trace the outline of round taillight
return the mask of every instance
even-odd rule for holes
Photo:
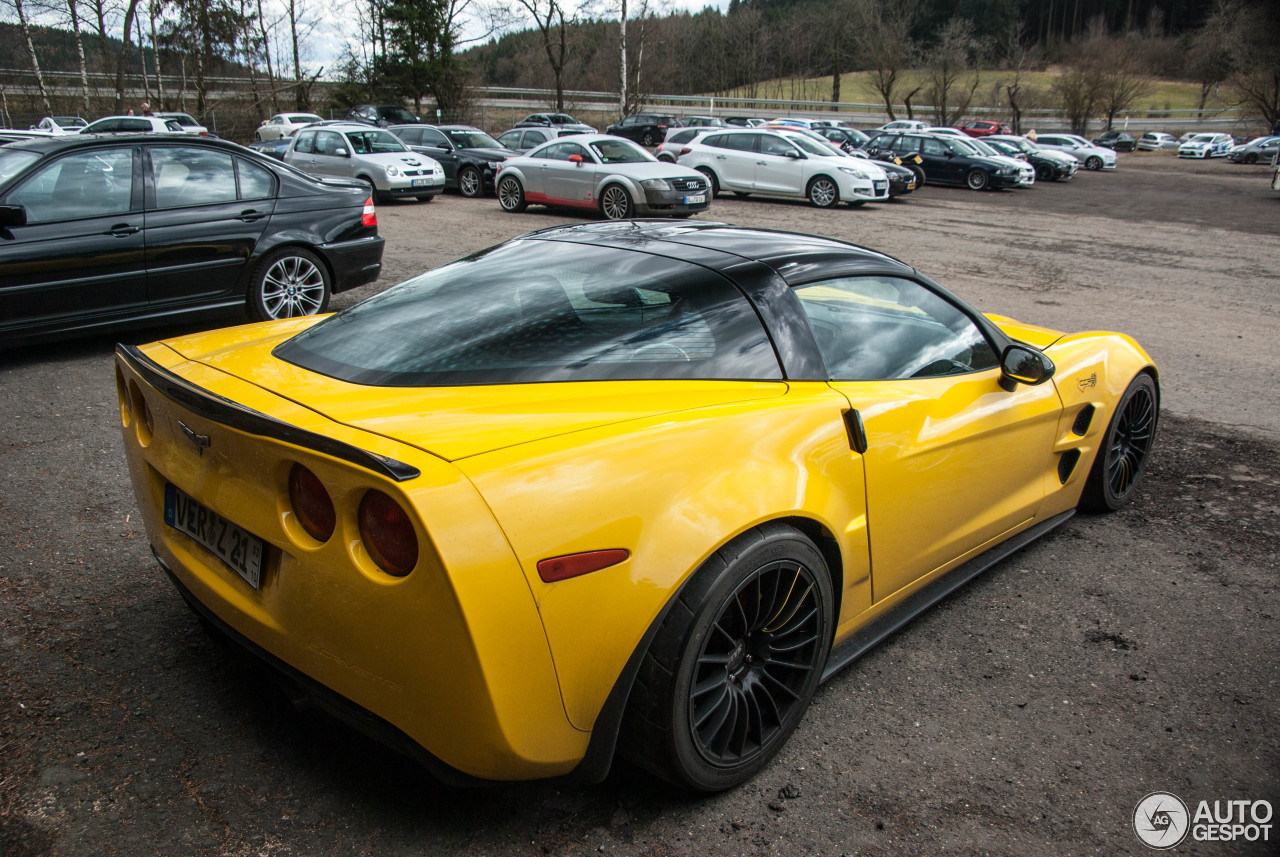
[[[404,509],[391,497],[377,490],[369,490],[361,501],[358,514],[360,535],[368,552],[378,566],[388,573],[397,576],[405,576],[413,570],[418,558],[418,545],[417,536],[412,523]]]
[[[303,465],[296,463],[292,466],[289,477],[289,494],[291,505],[303,529],[313,538],[322,543],[327,541],[333,533],[336,525],[336,512],[330,496],[318,477]]]

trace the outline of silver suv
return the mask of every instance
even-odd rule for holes
[[[428,201],[442,191],[445,183],[445,174],[440,164],[430,157],[411,151],[394,135],[382,129],[363,124],[343,122],[307,127],[297,132],[284,156],[284,162],[313,175],[356,178],[370,184],[376,201],[392,198],[413,197],[421,201]]]

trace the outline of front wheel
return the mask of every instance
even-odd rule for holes
[[[970,170],[966,177],[966,184],[969,189],[977,191],[983,190],[988,186],[989,178],[986,172],[980,169],[975,168]]]
[[[1085,164],[1087,170],[1094,171],[1102,170],[1103,162],[1101,157],[1095,155],[1087,158]]]
[[[820,679],[832,637],[834,600],[827,565],[812,541],[785,524],[765,523],[716,553],[692,576],[665,617],[642,664],[623,724],[622,751],[636,762],[673,783],[701,791],[717,791],[737,786],[759,772],[782,747],[803,717]]]
[[[816,207],[823,208],[831,208],[839,202],[839,192],[834,180],[826,176],[816,176],[809,184],[807,191],[807,196],[810,203]]]
[[[324,311],[329,301],[332,289],[328,270],[322,260],[312,252],[302,248],[290,247],[274,251],[260,262],[255,272],[248,295],[248,309],[252,316],[263,321],[314,315]]]
[[[463,167],[459,172],[457,180],[459,193],[464,197],[469,198],[479,197],[484,189],[480,173],[475,167]]]
[[[1049,181],[1054,179],[1056,171],[1053,166],[1047,163],[1042,163],[1035,166],[1036,177],[1038,181]]]
[[[1247,164],[1256,164],[1258,160],[1258,157],[1256,153],[1250,153],[1245,156],[1244,162]]]
[[[1119,401],[1102,441],[1084,488],[1079,505],[1087,511],[1100,512],[1114,511],[1131,500],[1144,473],[1144,467],[1153,443],[1158,421],[1159,403],[1156,382],[1149,374],[1142,373],[1133,380]]]
[[[515,176],[506,176],[500,180],[498,188],[498,196],[501,207],[506,211],[516,213],[524,211],[528,204],[520,181]]]
[[[620,185],[613,184],[606,187],[600,196],[599,203],[600,211],[605,218],[611,220],[620,220],[629,218],[633,216],[633,204],[630,194]]]

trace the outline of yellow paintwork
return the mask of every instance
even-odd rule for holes
[[[401,484],[328,456],[212,424],[152,391],[122,363],[119,375],[151,405],[156,433],[147,443],[137,418],[123,426],[132,477],[150,536],[163,559],[204,604],[254,642],[401,729],[435,755],[464,772],[497,780],[541,777],[570,771],[581,758],[605,699],[646,630],[690,574],[733,537],[764,521],[790,517],[809,521],[839,547],[837,643],[930,581],[1002,539],[1075,506],[1115,403],[1135,374],[1154,367],[1133,340],[1113,334],[1064,334],[994,316],[1007,334],[1044,350],[1058,365],[1053,382],[1006,392],[997,372],[891,382],[607,382],[426,389],[366,388],[311,373],[271,357],[270,349],[316,319],[247,326],[146,346],[148,356],[198,385],[270,416],[418,467],[423,475]],[[261,590],[255,592],[232,571],[161,519],[166,479],[271,545]],[[361,547],[354,512],[364,491],[376,486],[411,509],[422,549],[418,568],[402,580],[380,573]],[[301,531],[288,507],[286,474],[295,460],[311,468],[330,489],[339,513],[339,532],[322,546]],[[602,571],[551,584],[542,583],[535,565],[547,557],[612,548],[627,549],[630,559]],[[852,406],[861,413],[870,445],[865,457],[853,452],[841,414]],[[214,441],[201,457],[176,429],[179,418]],[[1057,477],[1059,456],[1079,449],[1081,460],[1064,486]],[[1098,409],[1084,437],[1070,431],[1081,408]]]

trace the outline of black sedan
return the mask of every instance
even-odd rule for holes
[[[878,132],[865,145],[865,150],[875,158],[890,153],[899,158],[913,158],[918,155],[929,184],[961,185],[974,190],[1013,188],[1019,184],[1019,170],[1000,160],[974,154],[968,149],[949,139],[921,133]]]
[[[869,135],[857,129],[834,126],[816,126],[811,129],[829,141],[839,146],[843,151],[848,152],[861,148],[869,139]]]
[[[1118,152],[1132,152],[1136,150],[1137,141],[1135,137],[1127,132],[1116,130],[1110,130],[1095,138],[1091,141],[1096,145],[1112,149]]]
[[[247,145],[252,150],[281,161],[283,161],[285,153],[289,148],[292,141],[292,137],[286,136],[263,141],[256,141]]]
[[[656,146],[664,140],[669,128],[682,126],[681,120],[672,115],[646,114],[639,114],[625,117],[618,123],[608,127],[605,133],[625,138],[649,147]]]
[[[519,152],[506,148],[488,134],[472,126],[460,125],[436,126],[418,124],[390,126],[387,130],[399,137],[411,150],[432,158],[441,164],[445,173],[446,187],[456,189],[464,197],[492,196],[494,192],[494,177],[498,167],[506,158],[517,156]]]
[[[14,143],[0,148],[0,348],[76,334],[240,311],[262,321],[324,312],[332,293],[369,283],[380,275],[383,246],[367,187],[354,181],[314,179],[231,142],[190,136],[168,137],[150,134],[106,137],[65,136]]]

